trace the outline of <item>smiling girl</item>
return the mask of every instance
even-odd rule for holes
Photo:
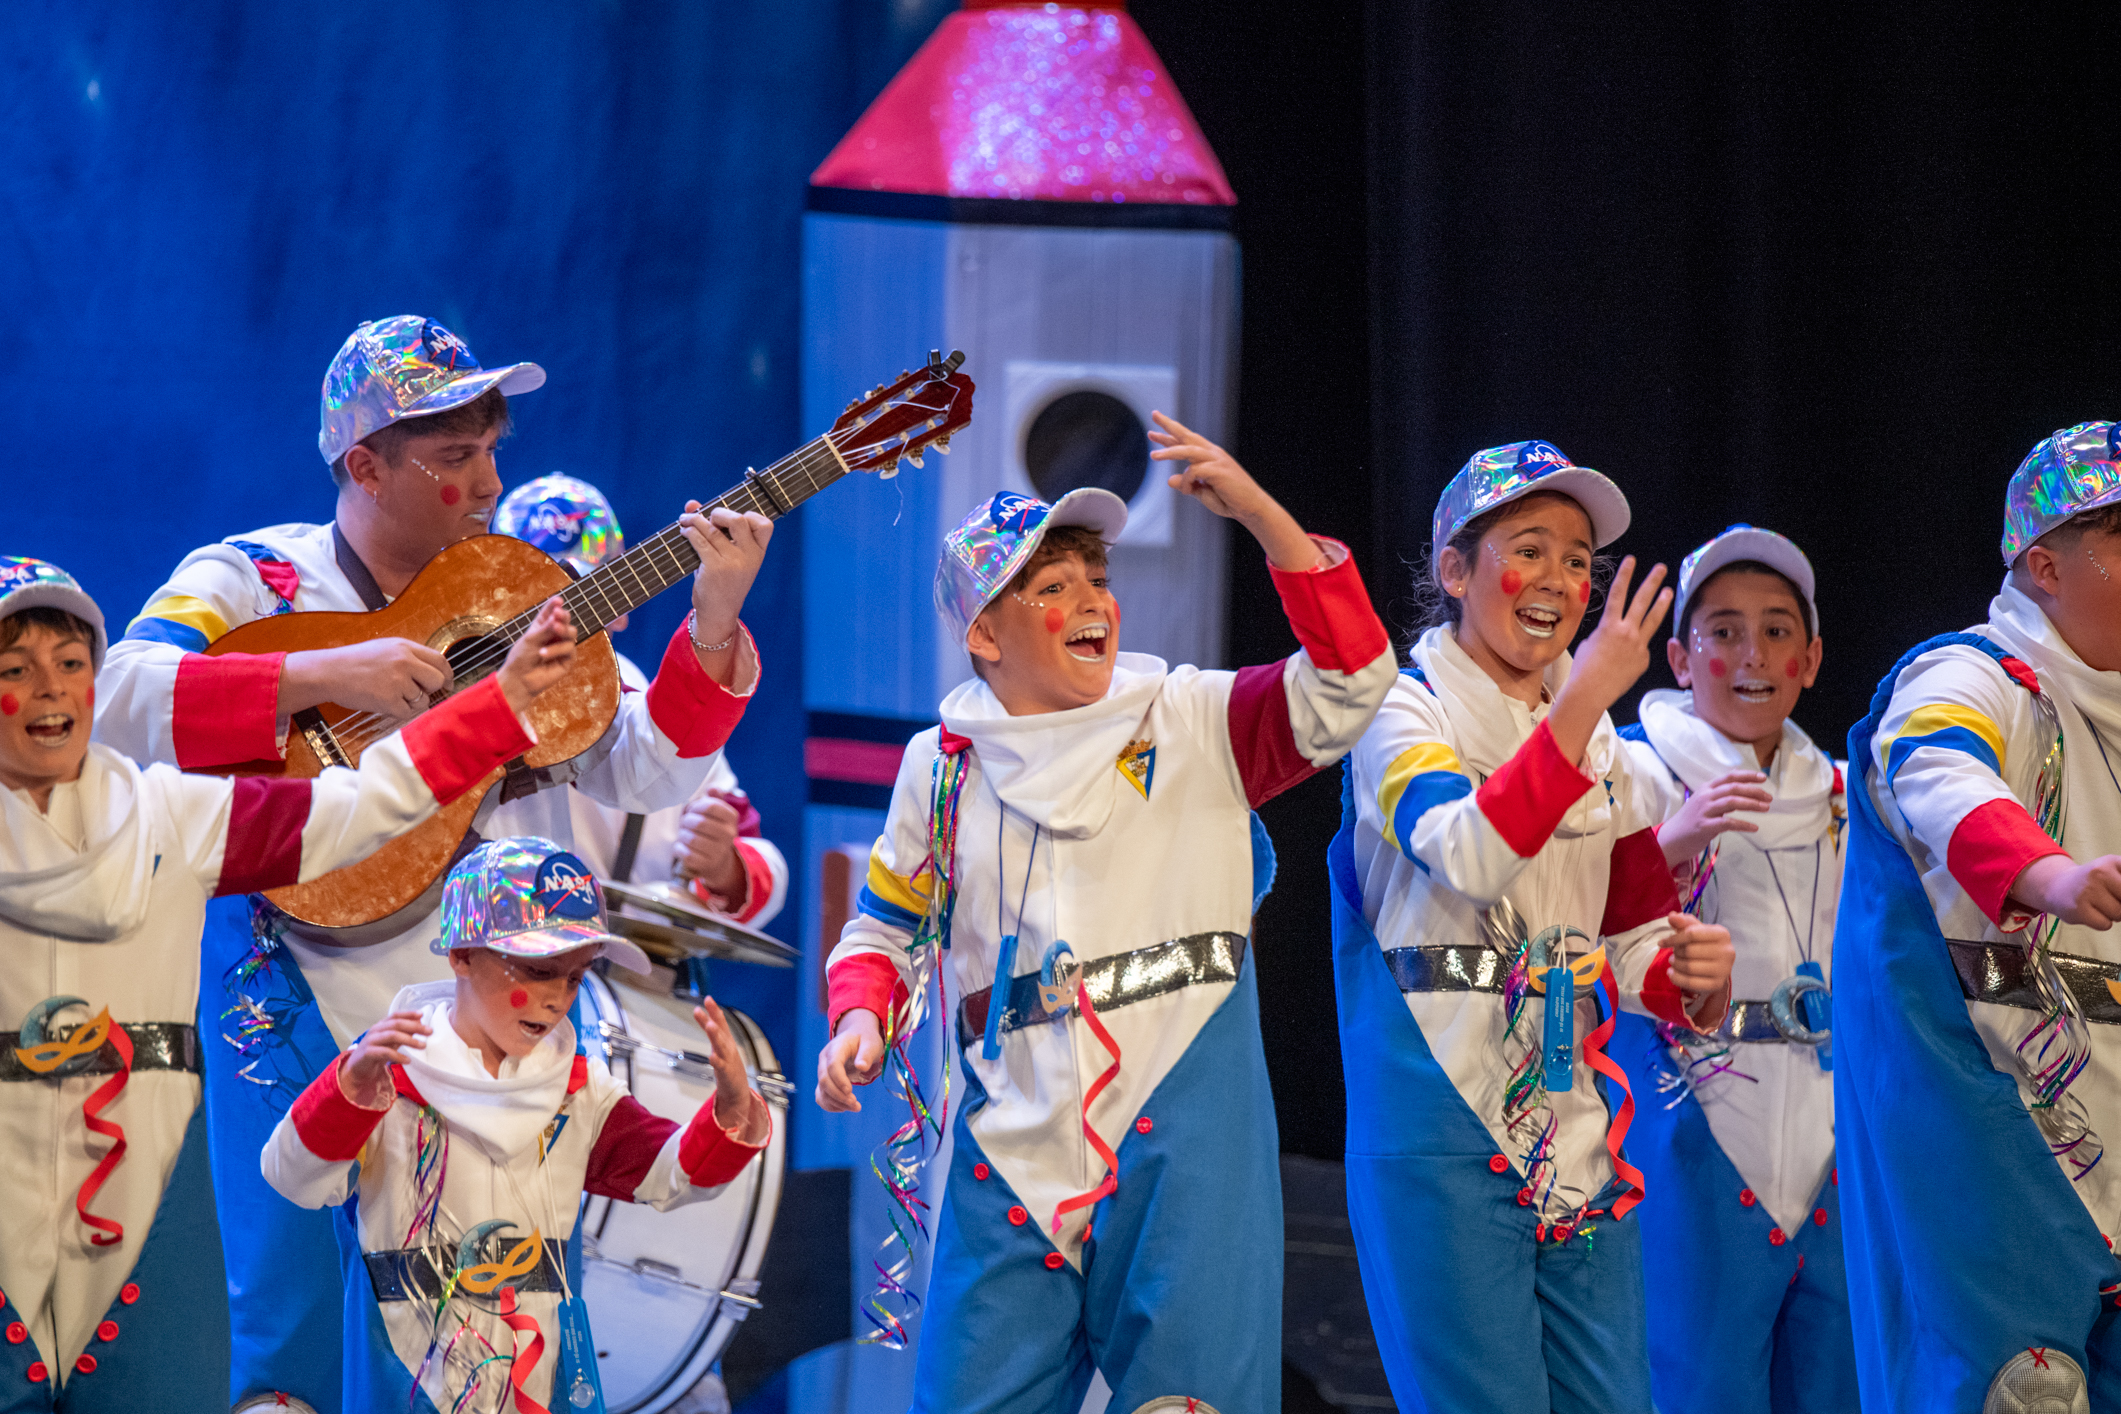
[[[1659,565],[1629,597],[1636,565],[1625,559],[1580,658],[1567,651],[1590,609],[1595,551],[1626,530],[1628,503],[1611,481],[1536,440],[1478,452],[1446,487],[1432,526],[1436,617],[1350,761],[1342,829],[1331,848],[1342,1047],[1348,1085],[1349,1206],[1381,1354],[1401,1407],[1456,1411],[1649,1411],[1639,1225],[1624,1220],[1641,1197],[1640,1178],[1620,1154],[1635,1102],[1604,1048],[1618,1005],[1680,1024],[1716,1026],[1726,1005],[1732,953],[1727,933],[1683,914],[1606,709],[1640,676],[1670,597]]]
[[[1682,691],[1656,690],[1642,698],[1639,725],[1622,731],[1659,827],[1661,851],[1704,919],[1730,923],[1736,948],[1733,1010],[1715,1035],[1626,1021],[1614,1046],[1644,1103],[1631,1148],[1659,1198],[1643,1215],[1654,1393],[1663,1414],[1778,1414],[1855,1409],[1858,1399],[1834,1164],[1833,1082],[1826,997],[1843,860],[1843,770],[1788,717],[1818,673],[1822,657],[1811,563],[1791,541],[1771,531],[1735,524],[1683,561],[1668,660]]]

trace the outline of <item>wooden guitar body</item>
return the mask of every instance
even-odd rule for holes
[[[458,542],[439,553],[392,604],[370,613],[307,612],[261,618],[226,633],[206,653],[262,654],[336,648],[393,636],[419,642],[451,656],[460,691],[499,667],[508,645],[475,642],[570,586],[569,573],[539,549],[511,537],[487,534]],[[421,901],[451,866],[485,799],[504,774],[498,771],[366,860],[311,881],[267,892],[266,898],[316,938],[315,929],[359,929],[317,940],[361,947],[401,932],[394,915]],[[607,634],[598,632],[578,645],[574,667],[560,683],[539,696],[529,712],[539,742],[523,760],[531,768],[554,766],[584,753],[600,739],[616,716],[620,692],[615,651]],[[362,747],[387,734],[367,715],[330,704],[297,715],[289,730],[286,760],[245,763],[224,773],[310,778],[329,764],[358,764]]]

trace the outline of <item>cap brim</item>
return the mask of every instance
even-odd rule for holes
[[[455,380],[408,405],[400,414],[400,420],[440,413],[469,402],[496,387],[505,395],[511,396],[535,390],[546,382],[546,374],[542,367],[533,363],[519,363],[499,368],[482,370]]]
[[[1065,494],[1057,501],[1041,527],[1038,539],[1031,542],[1034,549],[1047,531],[1064,526],[1074,526],[1092,529],[1107,546],[1116,544],[1129,517],[1126,502],[1113,492],[1099,488],[1079,488]]]
[[[1555,471],[1533,482],[1516,499],[1542,492],[1554,492],[1567,495],[1582,507],[1591,522],[1595,549],[1601,549],[1619,539],[1631,524],[1632,514],[1628,501],[1616,484],[1600,472],[1585,467],[1569,466]]]
[[[1740,562],[1758,562],[1787,576],[1801,590],[1813,634],[1819,633],[1815,575],[1807,558],[1785,536],[1751,527],[1727,532],[1715,539],[1714,546],[1694,566],[1683,598],[1675,594],[1671,627],[1675,638],[1684,617],[1686,599],[1719,570]]]
[[[549,958],[587,946],[601,945],[601,957],[640,975],[650,975],[651,967],[648,957],[635,943],[587,922],[544,927],[487,940],[482,947],[510,956],[532,958]]]

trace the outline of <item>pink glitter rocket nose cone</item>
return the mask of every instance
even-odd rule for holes
[[[1071,5],[965,0],[965,7],[946,19],[812,175],[812,186],[967,198],[1230,206],[1237,200],[1215,156],[1146,36],[1119,5]]]

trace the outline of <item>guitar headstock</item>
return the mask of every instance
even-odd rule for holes
[[[947,358],[933,350],[926,365],[850,403],[827,435],[847,465],[853,471],[878,471],[886,478],[896,475],[902,460],[922,467],[922,455],[930,446],[947,455],[950,436],[970,422],[974,385],[959,369],[964,360],[963,352],[952,352]]]

